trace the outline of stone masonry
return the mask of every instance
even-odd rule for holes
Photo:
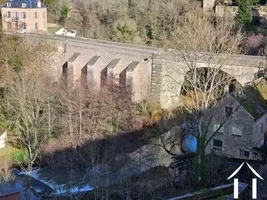
[[[58,80],[64,73],[67,77],[68,86],[75,87],[83,78],[91,86],[98,90],[109,81],[114,81],[124,86],[132,95],[132,101],[137,102],[149,99],[158,102],[164,108],[170,108],[178,104],[181,87],[184,81],[185,75],[189,69],[185,62],[178,54],[168,50],[136,45],[80,38],[71,38],[58,36],[30,34],[32,35],[24,35],[31,40],[35,39],[44,40],[58,47],[58,58],[56,63],[51,61],[49,70],[53,65],[54,67],[51,73]],[[198,67],[217,67],[222,64],[221,70],[229,74],[240,83],[243,85],[254,80],[260,70],[264,71],[266,67],[266,60],[262,57],[252,56],[234,55],[228,56],[224,55],[217,58],[207,54],[198,59],[196,65]],[[194,53],[192,54],[200,55],[200,53]]]

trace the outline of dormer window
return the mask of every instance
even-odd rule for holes
[[[22,3],[22,8],[25,8],[26,7],[26,3]]]
[[[11,3],[9,2],[7,2],[7,7],[11,7]]]

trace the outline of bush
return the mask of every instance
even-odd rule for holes
[[[14,152],[11,154],[10,155],[11,159],[16,162],[22,163],[25,162],[28,156],[27,150],[25,149],[23,150],[19,150],[21,151]]]

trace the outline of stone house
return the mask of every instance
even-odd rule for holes
[[[47,7],[43,4],[42,4],[40,0],[8,0],[8,2],[4,3],[1,7],[1,14],[2,28],[4,31],[8,31],[24,33],[30,32],[37,33],[43,32],[47,32]]]
[[[210,120],[208,138],[214,135],[206,147],[206,153],[214,152],[221,155],[234,158],[257,160],[260,158],[259,154],[256,149],[262,147],[265,142],[265,136],[267,132],[267,107],[264,100],[257,90],[256,90],[251,86],[247,86],[242,94],[232,93],[225,96],[216,107],[209,110],[205,116],[206,121]]]

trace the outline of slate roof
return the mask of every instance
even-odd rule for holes
[[[241,103],[244,108],[253,116],[255,120],[259,119],[261,117],[266,113],[267,113],[267,105],[266,101],[263,97],[262,92],[258,88],[251,85],[248,85],[244,87],[244,88],[241,95],[240,94],[236,95],[234,95],[234,98]],[[264,85],[267,83],[263,83]]]
[[[37,0],[8,0],[6,4],[5,2],[2,6],[3,7],[7,8],[7,5],[8,1],[11,5],[10,8],[22,8],[24,7],[22,7],[22,3],[25,3],[26,5],[26,7],[23,8],[25,8],[38,8],[37,4]],[[42,2],[41,4],[41,8],[46,8],[46,7]]]

